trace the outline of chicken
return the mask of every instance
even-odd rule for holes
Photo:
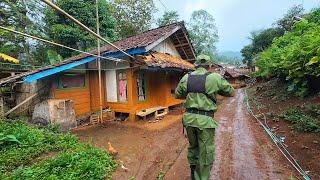
[[[111,156],[113,156],[113,158],[116,158],[118,154],[117,150],[112,146],[110,142],[108,142],[108,151]]]
[[[125,168],[123,161],[120,160],[119,163],[120,161],[120,167],[126,172],[130,171],[129,170],[126,166]]]

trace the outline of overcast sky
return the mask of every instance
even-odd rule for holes
[[[195,10],[204,9],[210,13],[215,19],[219,34],[219,40],[217,47],[219,51],[240,51],[243,46],[249,43],[248,37],[251,31],[270,27],[275,21],[283,16],[291,6],[303,4],[306,11],[318,6],[320,6],[320,0],[161,0],[168,10],[176,10],[184,21],[189,21],[191,13]],[[159,0],[155,0],[158,9],[157,16],[161,16],[165,10],[165,9]]]

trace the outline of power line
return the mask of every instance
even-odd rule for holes
[[[163,7],[164,7],[167,12],[168,10],[168,8],[166,6],[162,1],[163,0],[158,0]]]
[[[51,41],[35,36],[31,35],[21,32],[11,29],[1,26],[0,25],[0,29],[2,29],[10,32],[15,33],[19,35],[28,37],[34,39],[50,44],[64,48],[78,52],[93,56],[100,58],[114,61],[119,62],[123,61],[127,61],[128,60],[116,59],[118,58],[108,57],[100,56],[87,52],[80,50],[67,46]]]
[[[101,36],[93,31],[78,20],[72,16],[56,5],[50,1],[48,0],[41,0],[45,3],[50,6],[54,9],[63,14],[80,26],[86,31],[90,33],[96,37],[102,40],[107,43],[111,46],[115,48],[133,59],[135,58],[131,55],[122,50],[118,47]]]

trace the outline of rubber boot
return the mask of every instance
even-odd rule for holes
[[[195,173],[196,165],[190,165],[191,175],[191,179],[194,180],[195,180],[194,173]]]

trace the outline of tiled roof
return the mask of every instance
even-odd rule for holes
[[[149,30],[145,32],[132,36],[123,39],[112,43],[118,47],[122,50],[124,51],[135,48],[144,47],[145,47],[153,43],[166,35],[170,34],[175,28],[181,27],[181,22],[176,22],[178,23],[175,23]],[[117,49],[107,44],[101,47],[101,53],[107,53],[119,51]],[[80,59],[91,55],[84,54],[80,54],[67,59],[68,60],[73,60]],[[90,53],[95,54],[97,54],[97,49],[94,49],[90,51]]]
[[[189,62],[178,57],[167,54],[156,52],[154,52],[144,56],[140,56],[138,57],[145,61],[147,65],[151,67],[168,68],[176,68],[181,69],[190,70],[194,69],[194,65]]]
[[[245,74],[234,69],[227,68],[223,70],[223,72],[224,70],[223,75],[228,76],[232,78],[233,78],[246,77],[244,78],[250,77]]]

